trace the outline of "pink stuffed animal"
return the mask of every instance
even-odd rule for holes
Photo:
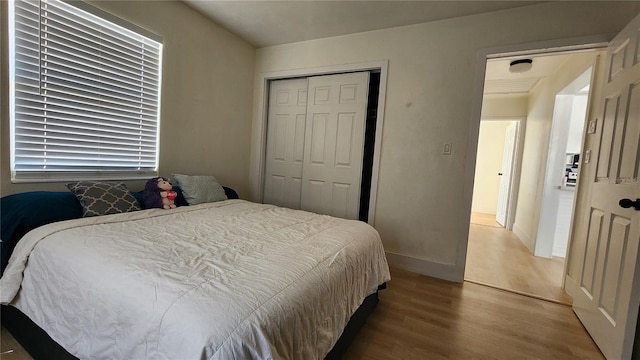
[[[156,177],[147,181],[143,194],[146,208],[158,208],[171,209],[176,208],[175,200],[177,193],[171,189],[173,186],[168,178],[160,177]]]

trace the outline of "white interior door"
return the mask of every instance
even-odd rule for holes
[[[366,113],[368,94],[369,76],[367,72],[324,76],[309,78],[305,144],[303,168],[301,208],[310,211],[350,219],[357,219],[359,208]]]
[[[500,183],[497,208],[496,211],[496,221],[505,228],[507,222],[508,206],[510,195],[513,163],[516,143],[517,123],[513,123],[506,128],[506,130],[502,164]]]
[[[597,131],[587,136],[598,136],[599,141],[589,142],[593,145],[589,177],[580,180],[580,188],[586,186],[588,193],[586,204],[576,209],[576,216],[584,219],[575,230],[568,259],[568,270],[565,285],[574,302],[574,310],[607,359],[630,359],[633,345],[640,301],[640,275],[638,259],[640,236],[640,212],[632,208],[624,208],[619,205],[621,198],[636,201],[640,209],[640,186],[639,178],[640,158],[640,16],[638,16],[611,42],[608,50],[600,109],[598,118]]]
[[[267,142],[265,168],[264,195],[263,202],[294,209],[300,208],[305,136],[305,125],[308,81],[305,79],[276,80],[270,83],[268,118],[267,123]]]

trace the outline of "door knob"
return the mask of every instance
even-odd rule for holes
[[[619,201],[619,205],[623,208],[629,208],[633,207],[636,210],[640,210],[640,198],[639,198],[634,201],[630,199],[628,199],[624,198],[626,199],[622,199]]]
[[[500,173],[497,174],[500,176],[502,176],[504,174],[500,172]]]

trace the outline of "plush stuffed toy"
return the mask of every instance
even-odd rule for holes
[[[147,181],[143,192],[143,196],[146,208],[155,208],[172,209],[177,207],[174,202],[177,195],[177,193],[172,190],[172,184],[168,178],[160,177],[156,177]]]

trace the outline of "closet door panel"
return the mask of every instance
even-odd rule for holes
[[[359,209],[367,99],[368,98],[369,75],[367,72],[316,77],[309,78],[307,107],[305,145],[302,178],[301,209],[351,219],[357,219]]]
[[[314,164],[321,166],[325,164],[330,155],[326,152],[331,148],[327,144],[327,128],[329,124],[329,114],[323,113],[313,114],[310,123],[311,123],[311,128],[309,132],[308,141],[310,143],[309,150],[309,161]]]
[[[337,128],[336,151],[336,167],[351,167],[355,164],[352,163],[353,159],[352,152],[354,144],[354,127],[356,123],[355,116],[357,115],[353,113],[343,113],[338,115]]]
[[[305,137],[307,92],[308,83],[307,79],[296,79],[292,80],[278,80],[271,83],[269,94],[269,109],[267,123],[267,142],[265,168],[264,195],[263,202],[295,209],[300,209]]]

